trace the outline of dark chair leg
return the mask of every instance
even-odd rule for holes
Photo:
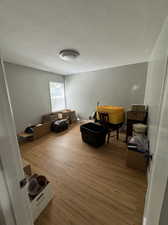
[[[119,129],[118,127],[116,131],[117,135],[117,140],[119,140]]]
[[[107,142],[109,145],[110,136],[110,132],[108,132]]]

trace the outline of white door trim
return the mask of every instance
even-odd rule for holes
[[[0,224],[6,225],[10,224],[11,225],[16,225],[16,223],[11,206],[11,203],[9,198],[9,194],[7,186],[5,182],[5,178],[3,174],[3,169],[1,161],[0,162],[0,185],[1,189],[0,194]]]
[[[167,136],[168,138],[167,129],[168,131],[167,123],[164,125],[167,127],[162,127],[165,122],[167,118],[165,120],[165,115],[167,115],[167,111],[168,105],[167,106],[168,96],[168,59],[166,55],[165,71],[164,82],[162,86],[162,92],[161,97],[162,95],[160,106],[160,113],[158,125],[157,129],[157,133],[156,150],[154,154],[151,170],[150,180],[149,181],[145,206],[144,216],[143,221],[143,225],[159,225],[159,224],[164,197],[168,178],[168,164],[167,143]],[[166,139],[166,144],[165,142]]]
[[[10,102],[10,98],[8,88],[5,71],[5,68],[1,57],[0,68],[0,150],[1,166],[3,174],[9,194],[9,198],[11,203],[11,206],[13,213],[14,220],[16,225],[33,225],[32,218],[28,196],[26,188],[20,188],[19,181],[23,179],[24,175],[21,157],[16,135],[16,131],[15,126],[14,119]],[[3,207],[1,205],[2,209],[3,211]],[[1,175],[2,177],[2,172]]]

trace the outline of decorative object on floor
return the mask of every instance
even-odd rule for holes
[[[106,134],[107,136],[107,130],[101,125],[99,125],[95,123],[87,123],[82,125],[81,124],[80,129],[82,137],[82,139],[84,142],[89,144],[95,147],[99,147],[103,145],[104,143],[105,145]]]
[[[63,120],[58,120],[54,121],[51,125],[51,131],[55,132],[58,133],[56,132],[66,131],[64,130],[68,129],[68,120],[66,119],[61,119]]]

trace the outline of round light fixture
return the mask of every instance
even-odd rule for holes
[[[62,60],[67,61],[71,61],[77,58],[80,54],[77,50],[71,49],[64,49],[59,52],[59,56]]]

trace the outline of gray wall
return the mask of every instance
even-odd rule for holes
[[[12,105],[17,132],[23,131],[28,124],[38,123],[40,120],[42,115],[50,112],[50,104],[49,85],[49,81],[55,81],[64,82],[64,77],[62,76],[51,73],[38,70],[31,68],[13,64],[5,63],[7,78],[9,89]]]
[[[97,101],[104,105],[118,105],[128,107],[133,103],[138,104],[143,104],[144,100],[144,96],[146,81],[147,63],[140,63],[136,64],[107,69],[93,72],[81,73],[81,74],[66,76],[65,79],[66,96],[67,106],[69,108],[75,109],[79,114],[80,118],[87,118],[95,109]]]
[[[68,107],[76,110],[82,118],[87,118],[95,109],[98,100],[102,104],[106,104],[119,105],[127,107],[134,103],[143,103],[144,99],[144,91],[146,79],[146,75],[147,63],[141,63],[139,64],[129,65],[120,67],[91,72],[72,75],[65,77],[66,96],[67,106]],[[24,130],[24,128],[30,124],[37,123],[39,122],[42,115],[51,111],[50,110],[49,81],[55,81],[64,82],[64,76],[62,76],[22,66],[9,63],[5,63],[8,83],[16,126],[17,132]]]

